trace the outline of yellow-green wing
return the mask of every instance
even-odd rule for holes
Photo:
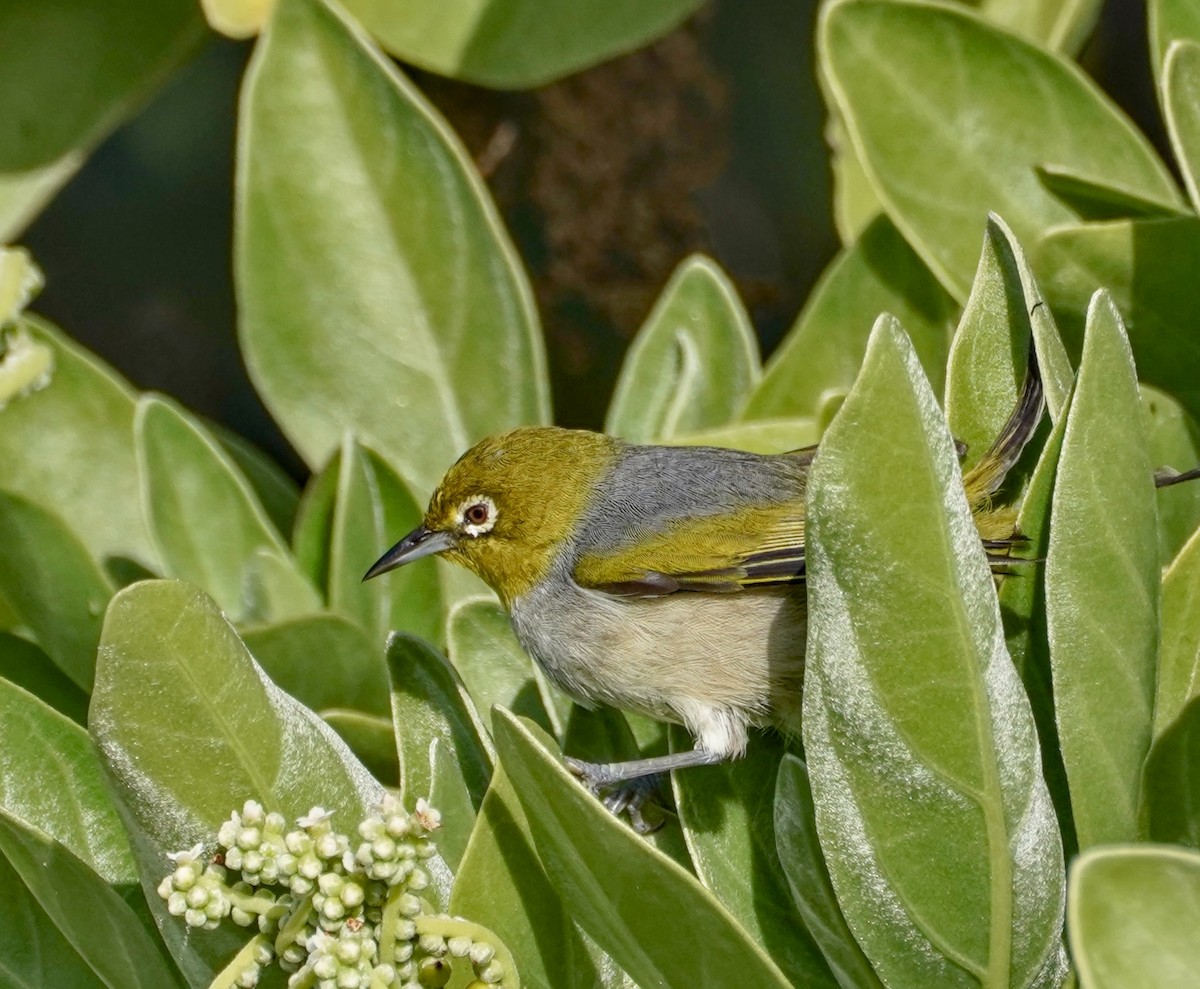
[[[734,592],[772,586],[802,583],[805,575],[803,501],[799,500],[770,507],[745,509],[733,515],[682,518],[663,531],[646,536],[632,544],[609,551],[586,554],[577,561],[573,575],[576,582],[585,587],[625,596],[654,596],[685,591],[717,593]]]

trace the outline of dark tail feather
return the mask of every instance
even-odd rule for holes
[[[995,441],[977,464],[964,475],[964,486],[972,509],[982,505],[999,489],[1005,478],[1020,457],[1041,419],[1045,405],[1042,383],[1033,338],[1029,342],[1029,353],[1025,383],[1016,407]]]

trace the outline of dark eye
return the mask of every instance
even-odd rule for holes
[[[479,503],[471,506],[464,512],[464,517],[467,522],[474,525],[483,525],[489,520],[489,507],[485,504]]]

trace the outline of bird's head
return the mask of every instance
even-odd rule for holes
[[[470,569],[488,583],[507,605],[544,579],[557,555],[573,537],[597,485],[612,467],[620,449],[619,441],[598,433],[549,427],[523,427],[485,439],[469,450],[450,468],[432,495],[424,521],[376,562],[364,579],[369,579],[425,556],[439,554]]]

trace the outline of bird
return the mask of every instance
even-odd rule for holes
[[[805,560],[805,483],[818,446],[777,454],[755,454],[725,448],[635,444],[597,432],[548,426],[519,427],[481,440],[452,465],[434,491],[422,522],[371,565],[364,581],[435,554],[475,572],[498,594],[520,643],[557,687],[586,707],[605,705],[685,726],[696,744],[688,751],[601,765],[567,757],[567,767],[615,812],[628,812],[637,830],[647,830],[640,807],[665,772],[725,762],[744,755],[751,729],[770,728],[799,735],[806,635]],[[1002,566],[1019,539],[1012,508],[992,506],[992,499],[1040,421],[1045,401],[1031,344],[1029,368],[1017,406],[991,447],[964,476],[964,488],[991,563]]]

